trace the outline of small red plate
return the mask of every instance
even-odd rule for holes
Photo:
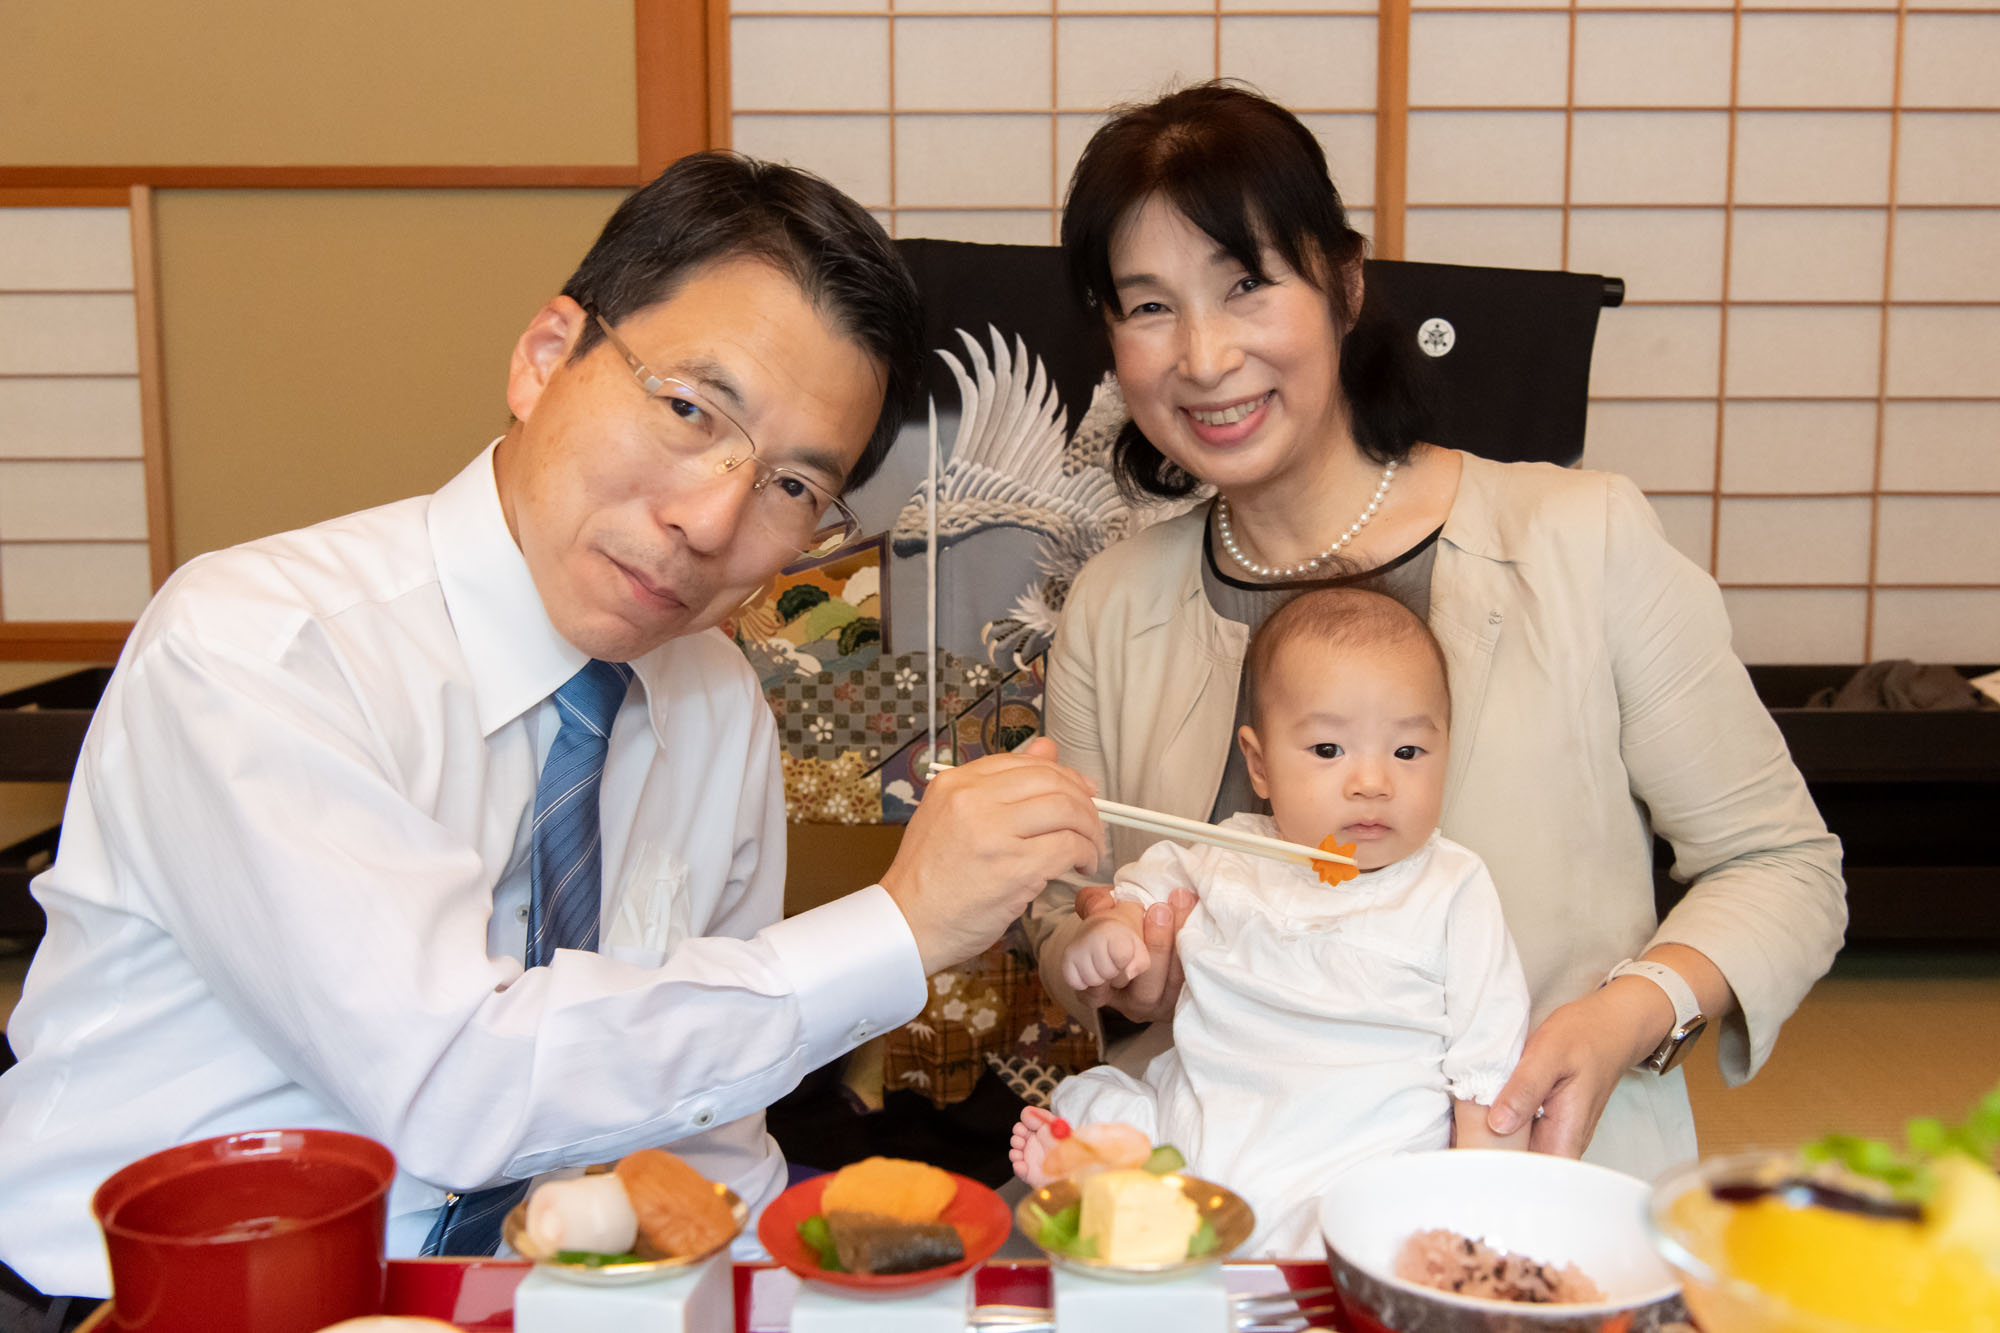
[[[804,1280],[860,1291],[887,1292],[919,1289],[946,1281],[978,1266],[994,1254],[1013,1228],[1008,1207],[991,1188],[951,1172],[958,1191],[939,1219],[959,1229],[966,1256],[956,1263],[904,1274],[870,1275],[822,1270],[818,1255],[798,1238],[797,1224],[822,1211],[821,1198],[833,1175],[815,1176],[788,1188],[765,1208],[758,1225],[758,1240],[779,1264]]]

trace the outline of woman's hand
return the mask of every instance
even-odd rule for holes
[[[1621,1075],[1656,1051],[1675,1023],[1674,1004],[1659,985],[1643,977],[1626,974],[1555,1010],[1528,1038],[1521,1060],[1488,1114],[1488,1126],[1495,1134],[1509,1134],[1533,1119],[1538,1106],[1543,1115],[1533,1123],[1529,1149],[1570,1157],[1581,1156]],[[1644,957],[1672,968],[1693,989],[1698,1008],[1713,1023],[1736,1009],[1735,995],[1724,975],[1704,953],[1685,945],[1668,943],[1655,946]]]
[[[1155,904],[1146,911],[1140,932],[1146,947],[1146,965],[1136,977],[1124,983],[1094,986],[1077,992],[1091,1006],[1114,1008],[1135,1022],[1148,1023],[1171,1017],[1182,986],[1182,970],[1173,941],[1199,900],[1191,890],[1175,888],[1166,904]],[[1075,904],[1078,916],[1086,920],[1117,909],[1109,885],[1088,885],[1078,891]]]
[[[1451,1146],[1455,1148],[1524,1150],[1528,1148],[1530,1132],[1525,1126],[1504,1137],[1493,1133],[1487,1119],[1488,1108],[1476,1102],[1452,1097],[1453,1123]]]
[[[1644,981],[1645,990],[1614,985],[1602,988],[1556,1009],[1529,1035],[1521,1059],[1487,1115],[1488,1129],[1504,1137],[1533,1122],[1528,1144],[1530,1150],[1575,1158],[1582,1154],[1620,1077],[1658,1046],[1661,1033],[1671,1026],[1673,1008],[1656,986]]]

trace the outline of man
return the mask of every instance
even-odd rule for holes
[[[80,755],[58,861],[35,885],[50,922],[10,1031],[21,1062],[0,1081],[0,1262],[18,1304],[109,1290],[89,1195],[118,1166],[179,1141],[279,1124],[355,1130],[389,1144],[401,1167],[390,1196],[390,1253],[490,1251],[514,1181],[664,1142],[757,1206],[783,1183],[761,1110],[811,1069],[920,1011],[926,974],[989,946],[1050,875],[1094,865],[1100,831],[1085,782],[1041,752],[982,760],[935,783],[881,884],[779,924],[785,827],[773,718],[745,661],[713,626],[784,565],[853,534],[840,494],[874,470],[899,428],[920,354],[915,290],[886,236],[851,200],[803,173],[715,153],[685,159],[622,205],[561,295],[537,312],[515,346],[506,384],[513,424],[441,491],[196,559],[167,583],[134,630]]]

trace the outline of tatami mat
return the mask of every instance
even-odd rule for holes
[[[1835,1131],[1900,1141],[1905,1121],[1921,1114],[1956,1120],[1979,1095],[2000,1083],[2000,954],[1848,955],[1817,985],[1783,1029],[1769,1062],[1749,1083],[1726,1089],[1712,1058],[1691,1058],[1686,1067],[1704,1157],[1755,1146],[1788,1145]]]

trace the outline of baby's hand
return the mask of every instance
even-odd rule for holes
[[[1072,988],[1079,991],[1093,986],[1126,983],[1144,973],[1149,966],[1150,957],[1139,932],[1128,923],[1115,916],[1104,916],[1089,921],[1077,935],[1063,958],[1063,979]]]

